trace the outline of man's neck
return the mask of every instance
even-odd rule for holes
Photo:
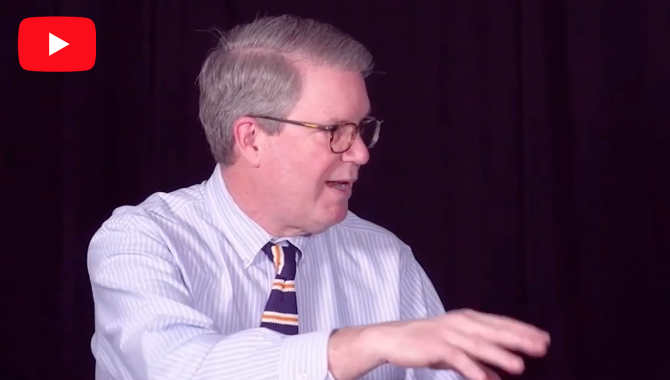
[[[256,184],[251,176],[241,170],[233,165],[227,168],[221,167],[221,173],[224,184],[231,197],[238,207],[251,219],[272,236],[279,237],[288,237],[301,235],[305,235],[305,232],[299,229],[278,225],[273,219],[271,215],[268,211],[272,209],[272,203],[262,194],[255,193],[258,189],[263,187]]]

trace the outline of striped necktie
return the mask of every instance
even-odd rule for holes
[[[293,335],[298,334],[298,312],[295,285],[296,265],[298,257],[301,253],[298,248],[286,241],[287,245],[267,243],[262,250],[274,264],[276,272],[276,276],[272,285],[271,292],[262,317],[261,327],[265,327],[287,335]]]

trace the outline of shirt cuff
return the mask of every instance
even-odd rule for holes
[[[279,376],[279,380],[323,380],[328,378],[328,343],[331,335],[331,331],[322,331],[296,335],[285,338],[282,347],[279,366],[280,370]]]

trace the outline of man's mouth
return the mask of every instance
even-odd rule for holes
[[[330,187],[340,190],[344,191],[350,189],[352,184],[353,184],[353,181],[327,181],[326,184]]]

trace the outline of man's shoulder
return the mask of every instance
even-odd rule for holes
[[[335,229],[338,233],[356,237],[360,239],[374,239],[385,245],[390,244],[397,246],[399,248],[405,248],[408,246],[397,235],[386,228],[369,220],[363,218],[357,215],[353,211],[348,211],[346,218],[342,222],[337,225]]]
[[[346,230],[359,232],[363,233],[376,235],[385,236],[392,238],[398,238],[395,234],[386,228],[369,220],[363,218],[354,213],[353,211],[349,210],[346,217],[342,222],[338,224],[338,227]]]
[[[114,209],[111,214],[101,227],[99,232],[109,228],[144,228],[149,229],[172,223],[187,224],[193,219],[201,218],[206,210],[204,194],[204,182],[190,186],[168,191],[160,191],[152,193],[138,204],[120,206]]]

